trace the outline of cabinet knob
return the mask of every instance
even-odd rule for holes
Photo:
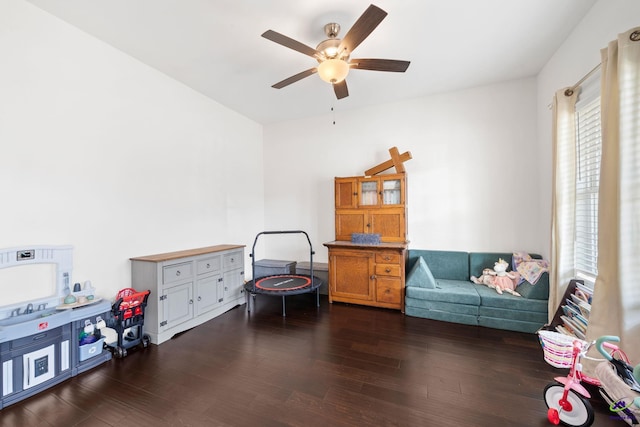
[[[383,258],[387,261],[388,261],[392,258],[390,256],[386,256]]]
[[[371,275],[370,278],[371,280],[375,280],[376,278],[376,276],[375,275]]]
[[[199,301],[203,300],[202,299],[202,297],[200,296],[196,299]]]
[[[372,224],[366,224],[366,226],[368,229],[371,225]]]
[[[354,192],[353,195],[356,196],[359,194],[356,192]]]
[[[208,269],[210,268],[210,264],[208,262],[206,265],[207,270]]]
[[[390,268],[386,268],[385,271],[386,273],[390,273],[391,271],[391,269]]]
[[[223,278],[221,277],[220,278],[219,277],[217,281],[219,282],[222,282],[223,280]]]
[[[193,299],[190,299],[189,302],[189,304],[193,304],[194,303]]]
[[[176,276],[180,276],[181,274],[180,270],[177,270],[176,272]]]

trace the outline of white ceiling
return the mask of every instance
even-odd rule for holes
[[[359,70],[352,70],[347,79],[350,97],[337,101],[330,85],[313,75],[282,89],[272,89],[271,85],[317,64],[314,59],[260,37],[269,28],[313,47],[324,39],[323,26],[330,22],[340,23],[342,37],[370,4],[369,0],[325,0],[321,1],[281,0],[27,0],[33,4],[164,73],[218,102],[260,123],[266,124],[286,120],[329,113],[332,107],[339,111],[536,75],[597,0],[376,0],[374,4],[388,12],[388,16],[356,50],[352,57],[398,59],[412,61],[407,73],[393,73]]]

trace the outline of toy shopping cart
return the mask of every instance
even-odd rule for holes
[[[128,349],[141,345],[146,348],[150,341],[150,337],[143,333],[144,315],[145,310],[150,291],[137,291],[131,288],[125,288],[117,293],[116,300],[112,306],[111,314],[112,316],[108,326],[116,331],[117,335],[117,341],[113,343],[108,344],[112,351],[115,357],[120,358],[126,357]]]

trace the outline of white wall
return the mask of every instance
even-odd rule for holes
[[[302,228],[311,234],[319,260],[326,260],[326,250],[321,243],[334,239],[333,194],[333,176],[361,175],[367,169],[389,158],[387,149],[396,145],[401,152],[411,151],[414,159],[407,162],[410,248],[420,248],[483,251],[503,251],[522,250],[540,253],[546,257],[550,254],[551,180],[551,115],[549,107],[555,90],[574,84],[600,61],[599,50],[620,33],[639,24],[640,4],[637,0],[599,0],[536,78],[515,81],[360,110],[336,114],[336,126],[332,125],[333,115],[269,125],[265,129],[265,223],[268,229]],[[302,260],[306,255],[286,241],[268,246],[266,257]]]
[[[574,30],[541,71],[538,76],[537,85],[538,146],[540,154],[539,175],[540,203],[540,212],[544,230],[550,233],[551,225],[552,150],[552,119],[550,107],[555,92],[560,89],[574,85],[600,62],[600,49],[606,47],[609,42],[616,39],[618,34],[640,25],[640,0],[599,0]],[[545,253],[550,253],[550,238],[545,249]]]
[[[536,252],[546,249],[547,229],[542,229],[539,219],[541,213],[537,201],[539,180],[536,126],[536,80],[531,78],[348,112],[337,113],[333,124],[333,115],[269,125],[264,130],[265,156],[265,225],[270,229],[303,229],[311,235],[319,261],[328,259],[323,243],[334,239],[333,177],[362,175],[364,171],[390,158],[388,149],[396,145],[401,152],[411,151],[413,159],[405,163],[408,177],[408,227],[411,248],[477,251],[506,251],[521,250]],[[266,258],[304,260],[305,252],[297,252],[287,243],[274,242],[267,247]]]
[[[130,286],[130,257],[225,243],[250,245],[255,234],[263,228],[263,162],[262,127],[79,30],[21,0],[3,0],[0,4],[0,199],[0,247],[61,244],[74,245],[74,281],[91,280],[103,297],[113,298],[118,289]]]

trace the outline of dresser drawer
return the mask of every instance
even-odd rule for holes
[[[400,304],[402,297],[402,282],[398,279],[378,279],[376,282],[376,298],[378,302],[390,304]]]
[[[387,276],[400,277],[400,265],[382,264],[376,264],[375,268],[375,272],[376,276]]]
[[[218,271],[221,269],[221,264],[222,264],[220,256],[213,257],[204,259],[196,261],[196,266],[197,274],[200,275]]]
[[[389,264],[400,264],[401,260],[401,256],[399,254],[395,253],[376,253],[375,260],[376,263]]]
[[[243,264],[243,257],[241,251],[237,251],[224,255],[224,270],[230,270],[238,268],[242,268]]]
[[[165,284],[178,282],[187,279],[191,278],[193,276],[192,265],[191,261],[186,263],[175,264],[164,266],[163,269],[163,283]]]

